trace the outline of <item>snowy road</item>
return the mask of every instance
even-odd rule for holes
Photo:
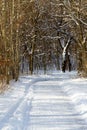
[[[42,85],[42,82],[38,82],[33,86],[33,90],[34,96],[32,102],[31,108],[32,106],[32,108],[30,112],[29,126],[27,130],[84,130],[82,129],[87,130],[83,121],[83,120],[80,119],[80,115],[76,112],[73,105],[69,99],[69,97],[64,92],[61,87],[61,82],[57,81],[44,81]]]
[[[66,92],[64,88],[64,82],[65,84],[70,77],[63,74],[59,74],[61,75],[54,75],[48,76],[36,77],[36,76],[32,78],[30,77],[21,77],[20,80],[16,85],[13,90],[9,90],[9,92],[5,93],[6,94],[0,96],[0,130],[87,130],[87,125],[81,116],[81,115],[78,111],[77,112],[73,103]],[[65,81],[65,82],[62,81],[66,80]]]

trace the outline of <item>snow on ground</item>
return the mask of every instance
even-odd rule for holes
[[[3,92],[0,96],[0,130],[87,130],[87,79],[82,78],[78,78],[76,72],[72,72],[70,73],[68,72],[64,73],[55,71],[53,72],[49,72],[49,73],[45,75],[37,74],[39,75],[27,76],[21,76],[17,82],[11,81],[9,90],[4,93]]]

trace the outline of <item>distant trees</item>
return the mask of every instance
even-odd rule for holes
[[[17,80],[19,75],[20,69],[22,73],[23,72],[24,72],[27,65],[27,69],[31,75],[37,69],[43,69],[45,74],[47,70],[55,68],[58,70],[61,69],[65,72],[65,68],[70,70],[76,67],[77,67],[78,71],[78,72],[82,72],[85,77],[87,74],[87,19],[87,2],[84,0],[75,0],[77,1],[65,0],[39,0],[23,0],[25,1],[19,0],[11,0],[7,1],[4,0],[0,1],[0,74],[1,78],[3,76],[4,79],[8,84],[10,79],[14,79]],[[67,68],[68,64],[70,66]]]
[[[77,0],[79,1],[70,1],[64,2],[64,5],[67,11],[68,18],[67,18],[69,21],[69,26],[71,27],[71,31],[75,39],[75,43],[77,44],[76,47],[77,47],[78,63],[78,68],[79,72],[81,72],[85,75],[87,75],[87,59],[86,61],[87,57],[87,10],[86,5],[87,7],[87,1],[83,0],[83,1],[81,0]]]

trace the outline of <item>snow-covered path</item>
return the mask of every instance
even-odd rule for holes
[[[34,96],[32,102],[31,108],[32,108],[30,112],[29,127],[28,126],[27,130],[87,130],[86,124],[83,121],[80,117],[80,115],[75,111],[74,107],[69,98],[66,94],[62,89],[61,85],[61,81],[53,80],[55,81],[44,81],[42,85],[42,82],[38,82],[33,86],[33,90]]]
[[[0,130],[87,130],[87,125],[85,121],[83,119],[81,114],[77,111],[75,106],[71,99],[67,93],[64,88],[64,84],[69,80],[70,80],[70,75],[67,76],[66,74],[57,74],[52,75],[42,76],[38,76],[28,77],[30,76],[21,77],[18,83],[17,82],[13,90],[10,90],[3,95],[0,96]]]

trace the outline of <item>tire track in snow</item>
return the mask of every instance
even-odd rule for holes
[[[5,129],[3,128],[8,126],[8,129],[9,127],[8,125],[11,124],[14,124],[11,126],[12,128],[12,130],[26,130],[23,124],[26,124],[27,126],[28,122],[26,119],[28,118],[29,112],[31,108],[31,104],[33,96],[32,98],[31,94],[32,95],[31,93],[33,92],[32,88],[35,83],[39,81],[44,81],[44,78],[41,79],[38,77],[34,79],[32,78],[31,77],[32,81],[27,85],[27,88],[25,84],[26,89],[25,91],[25,95],[21,98],[15,103],[14,104],[8,111],[0,121],[0,130],[1,130]],[[23,119],[24,116],[25,118],[25,120],[21,120]],[[30,79],[28,78],[24,77],[28,80]],[[16,127],[14,123],[14,122],[16,122]],[[21,79],[20,81],[22,81]],[[20,91],[20,88],[19,89]]]
[[[0,130],[9,119],[18,107],[22,101],[24,99],[22,98],[16,102],[15,105],[11,106],[13,107],[9,109],[8,113],[6,113],[2,119],[0,121]]]
[[[33,90],[29,90],[32,88],[33,84],[35,84],[37,81],[37,79],[34,80],[29,83],[29,87],[28,88],[25,92],[25,95],[21,98],[15,103],[14,104],[8,111],[0,121],[0,130],[3,129],[4,126],[8,124],[8,122],[12,121],[12,117],[13,119],[15,116],[16,123],[19,119],[18,118],[20,114],[20,113],[24,112],[26,112],[26,107],[27,109],[26,105],[28,105],[28,107],[30,107],[30,103],[32,99],[33,98],[29,96],[31,96],[31,91]],[[24,115],[26,113],[22,114]],[[29,99],[29,103],[28,101]]]

